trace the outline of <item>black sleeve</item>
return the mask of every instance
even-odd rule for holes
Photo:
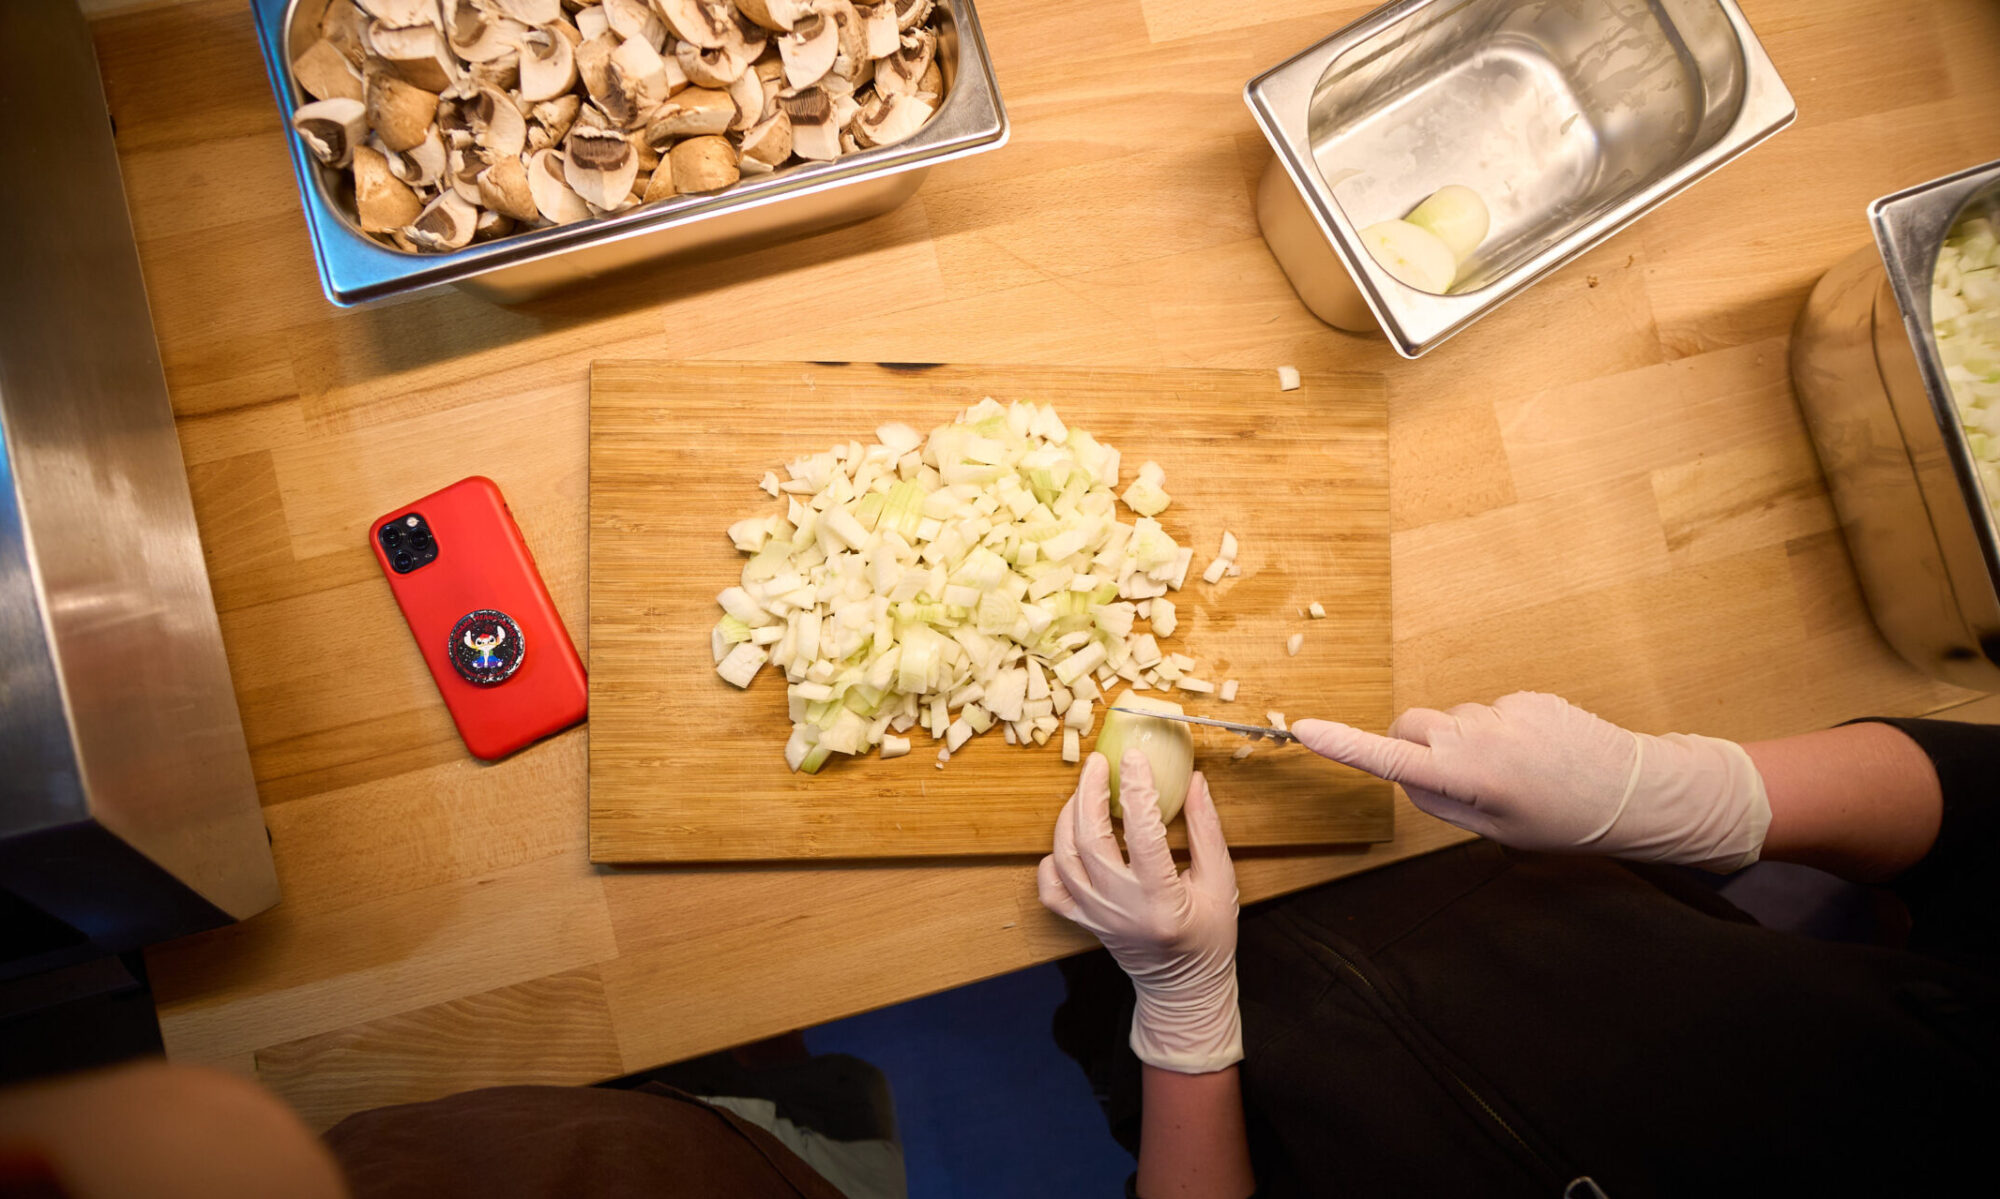
[[[1911,948],[1946,957],[1975,959],[1983,965],[2000,960],[2000,906],[1993,903],[1996,875],[2000,875],[2000,727],[1918,719],[1876,719],[1907,734],[1931,758],[1943,789],[1942,819],[1937,839],[1927,856],[1889,885],[1908,906],[1911,917]]]

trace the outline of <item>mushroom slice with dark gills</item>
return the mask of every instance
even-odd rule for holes
[[[335,168],[345,168],[351,161],[354,147],[365,141],[368,132],[365,105],[358,99],[337,98],[317,101],[303,106],[294,113],[293,125],[313,153],[322,163]]]
[[[601,209],[614,209],[630,192],[639,168],[637,151],[623,135],[615,131],[578,128],[572,131],[565,144],[564,180],[574,192],[587,202]]]

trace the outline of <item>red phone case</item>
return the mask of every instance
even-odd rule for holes
[[[370,527],[370,543],[467,749],[480,759],[494,760],[583,720],[588,708],[585,670],[498,487],[488,479],[474,475],[375,520]],[[418,514],[435,539],[436,558],[406,573],[397,573],[383,544],[383,527]]]

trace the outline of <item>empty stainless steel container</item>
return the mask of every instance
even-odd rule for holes
[[[1932,284],[1943,238],[1966,212],[2000,210],[2000,161],[1880,198],[1868,207],[1876,245],[1862,248],[1828,272],[1816,286],[1794,330],[1790,369],[1872,616],[1889,643],[1917,668],[1946,681],[1985,691],[2000,691],[2000,537],[1945,377],[1931,320]]]
[[[1259,186],[1258,213],[1265,238],[1305,304],[1328,324],[1358,332],[1381,328],[1404,357],[1420,356],[1548,273],[1792,122],[1797,107],[1733,0],[1404,0],[1390,4],[1249,82],[1245,99],[1277,154]],[[1434,191],[1454,183],[1480,192],[1492,215],[1490,234],[1463,265],[1450,294],[1428,293],[1395,280],[1361,247],[1359,230],[1404,215]]]
[[[281,109],[324,292],[335,305],[356,305],[447,282],[502,304],[528,299],[559,287],[646,261],[717,256],[780,242],[888,212],[913,196],[930,166],[1004,146],[1010,130],[972,0],[938,0],[942,24],[938,60],[946,85],[946,99],[925,127],[904,141],[823,163],[800,164],[744,181],[720,192],[683,196],[601,218],[519,234],[444,254],[408,253],[373,240],[352,220],[348,173],[323,167],[290,131],[290,113],[309,99],[292,78],[291,61],[314,41],[327,0],[251,0],[267,67]]]

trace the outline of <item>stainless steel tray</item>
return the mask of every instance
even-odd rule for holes
[[[1797,114],[1791,97],[1734,0],[1403,0],[1378,10],[1248,83],[1245,98],[1277,156],[1258,195],[1260,222],[1278,260],[1309,307],[1336,327],[1384,329],[1398,352],[1414,359],[1540,278],[1789,124]],[[1405,214],[1434,190],[1459,183],[1479,191],[1492,213],[1492,228],[1449,295],[1421,291],[1396,281],[1359,245],[1358,230]]]
[[[346,307],[448,282],[501,303],[524,300],[558,287],[646,261],[734,253],[878,215],[909,199],[931,166],[1003,146],[1010,129],[972,0],[938,0],[943,16],[938,58],[946,83],[946,99],[927,125],[906,141],[823,163],[796,165],[715,193],[680,197],[589,221],[536,230],[442,254],[415,254],[384,245],[362,233],[339,198],[346,173],[324,168],[289,130],[290,113],[308,98],[291,78],[290,61],[313,40],[325,0],[251,0],[258,34],[285,127],[324,292],[332,303]]]
[[[1974,208],[2000,206],[2000,162],[1992,162],[1883,197],[1868,206],[1876,244],[1858,249],[1818,282],[1794,330],[1790,364],[1794,386],[1811,432],[1871,614],[1886,640],[1908,661],[1933,676],[1978,690],[2000,690],[2000,535],[1943,371],[1931,319],[1932,283],[1942,242],[1962,214]]]

